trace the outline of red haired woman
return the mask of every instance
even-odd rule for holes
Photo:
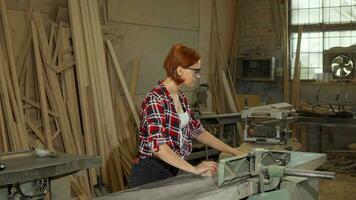
[[[217,163],[213,161],[205,161],[196,166],[191,165],[184,159],[191,153],[192,147],[192,139],[194,138],[200,142],[220,151],[236,155],[241,155],[242,153],[231,147],[225,144],[204,129],[200,121],[195,118],[188,104],[187,99],[183,93],[179,90],[182,85],[193,87],[196,82],[200,77],[201,64],[200,57],[196,50],[185,46],[181,44],[176,44],[170,50],[164,61],[164,66],[167,76],[165,80],[159,82],[146,96],[142,104],[140,115],[141,119],[140,128],[140,136],[139,155],[137,163],[133,166],[129,180],[129,187],[136,187],[151,182],[156,181],[175,176],[180,170],[199,175],[209,172],[215,173],[218,167]]]

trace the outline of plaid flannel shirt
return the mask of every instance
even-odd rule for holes
[[[187,111],[190,119],[188,125],[182,129],[179,128],[180,123],[180,119],[175,107],[173,100],[168,91],[160,81],[159,84],[148,93],[143,102],[141,107],[140,116],[141,119],[139,136],[140,140],[139,150],[140,154],[139,158],[154,157],[152,147],[155,151],[159,150],[159,145],[166,144],[179,156],[184,159],[192,152],[192,139],[196,137],[203,132],[204,129],[200,121],[193,116],[193,113],[188,104],[187,99],[181,91],[178,92],[180,101],[184,110]]]

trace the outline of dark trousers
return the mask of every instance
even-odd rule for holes
[[[158,158],[153,157],[151,158],[139,159],[138,163],[134,164],[131,170],[131,174],[128,180],[128,184],[129,188],[137,187],[144,184],[152,182],[157,181],[176,176],[179,170],[176,168],[166,163]]]

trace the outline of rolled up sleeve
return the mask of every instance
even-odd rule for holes
[[[164,135],[165,131],[166,133],[166,127],[165,129],[164,124],[165,118],[164,109],[161,102],[160,102],[158,98],[154,97],[149,97],[146,106],[146,110],[145,108],[143,117],[144,116],[146,120],[147,124],[147,140],[149,149],[154,149],[152,150],[157,151],[159,150],[159,146],[166,143],[167,139]]]
[[[202,133],[203,133],[205,129],[204,128],[200,120],[193,117],[192,118],[192,122],[191,120],[192,127],[192,131],[191,136],[194,138],[198,136]]]

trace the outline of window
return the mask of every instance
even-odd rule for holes
[[[303,32],[302,36],[300,57],[301,63],[301,74],[300,78],[306,80],[316,78],[316,74],[323,72],[323,51],[335,47],[347,47],[352,45],[356,45],[356,0],[291,0],[290,17],[290,39],[291,73],[291,77],[293,77],[297,40],[297,33],[298,25],[303,25]]]

